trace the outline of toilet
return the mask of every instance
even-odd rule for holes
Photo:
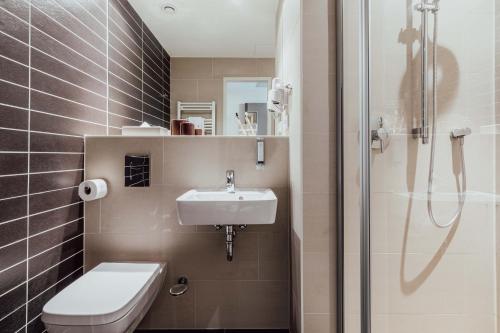
[[[166,263],[101,263],[64,289],[49,301],[43,308],[42,318],[48,333],[116,333],[133,332],[152,304],[163,284],[166,274]]]

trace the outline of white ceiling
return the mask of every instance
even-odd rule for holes
[[[279,0],[128,0],[143,19],[145,23],[172,57],[237,57],[252,58],[256,57],[271,58],[275,56],[276,22],[276,16]],[[163,4],[172,4],[176,9],[176,14],[168,15],[161,9]]]

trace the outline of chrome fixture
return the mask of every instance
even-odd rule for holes
[[[128,154],[125,156],[124,173],[125,177],[124,182],[125,187],[150,187],[150,155],[146,154]]]
[[[428,17],[430,11],[434,16],[434,27],[436,31],[439,6],[439,0],[434,0],[431,2],[424,0],[421,3],[416,5],[416,10],[421,12],[421,70],[421,112],[420,127],[413,129],[414,136],[421,138],[423,144],[429,144],[429,134],[428,85]],[[434,61],[436,58],[436,39],[434,39]],[[433,80],[436,81],[436,73],[433,73]]]
[[[234,170],[227,170],[226,173],[226,191],[229,193],[235,193],[235,179]]]
[[[384,122],[382,117],[379,117],[377,121],[378,128],[376,130],[372,130],[371,133],[371,148],[375,150],[379,150],[380,153],[384,153],[385,149],[386,143],[389,137],[389,133],[387,131],[384,127]]]
[[[421,93],[422,103],[421,127],[413,130],[413,133],[418,135],[422,140],[423,145],[429,142],[428,91],[428,32],[428,15],[430,11],[434,16],[433,42],[432,53],[432,132],[430,158],[427,194],[427,208],[429,217],[433,224],[440,228],[446,228],[452,226],[460,217],[462,213],[466,198],[467,185],[465,160],[463,147],[466,136],[471,134],[471,128],[461,128],[452,130],[451,135],[451,140],[458,140],[460,147],[460,158],[461,162],[462,184],[458,184],[459,188],[458,197],[458,206],[452,218],[445,223],[441,223],[437,221],[434,215],[432,203],[435,156],[438,98],[437,84],[438,60],[437,49],[438,41],[438,22],[439,0],[434,0],[431,2],[424,1],[417,5],[415,9],[422,13],[421,43],[422,63],[421,73],[422,81]]]
[[[188,289],[188,278],[183,276],[178,279],[178,283],[171,287],[169,290],[170,295],[174,296],[175,297],[180,296],[186,293]]]
[[[226,252],[226,258],[228,262],[232,262],[234,253],[233,247],[234,243],[234,239],[236,236],[235,225],[224,225],[226,226],[219,225],[215,225],[216,230],[220,230],[225,227]],[[238,228],[242,231],[246,229],[248,225],[239,225]]]
[[[256,161],[257,167],[263,167],[265,163],[265,145],[264,138],[257,138],[257,152]]]
[[[472,132],[470,128],[458,128],[452,130],[450,135],[452,139],[458,139],[462,141],[461,144],[463,144],[464,137],[470,135]]]

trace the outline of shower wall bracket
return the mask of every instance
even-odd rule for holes
[[[421,138],[423,144],[429,144],[429,106],[428,77],[428,70],[429,62],[428,47],[429,43],[428,38],[429,13],[433,13],[436,22],[437,17],[437,13],[439,10],[439,0],[433,0],[430,2],[422,0],[422,2],[416,5],[415,9],[421,12],[421,81],[421,90],[420,92],[421,104],[420,127],[412,129],[412,134],[417,138]]]

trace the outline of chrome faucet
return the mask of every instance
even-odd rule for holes
[[[235,193],[235,179],[234,170],[227,170],[226,173],[226,191],[229,193]]]

